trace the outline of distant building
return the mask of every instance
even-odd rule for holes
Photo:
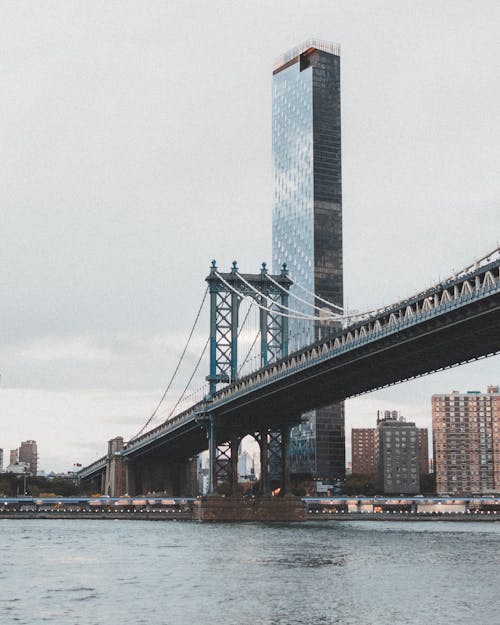
[[[377,473],[378,428],[353,428],[351,432],[352,462],[352,473],[371,474]],[[417,428],[419,469],[419,475],[429,474],[428,433],[427,428]],[[398,411],[377,411],[377,426],[382,421],[400,421],[401,417]]]
[[[434,449],[434,463],[436,478],[436,489],[439,494],[463,495],[500,493],[500,395],[498,386],[488,386],[486,394],[479,391],[469,391],[464,394],[454,390],[451,394],[437,394],[432,396],[433,439]]]
[[[397,419],[391,415],[378,420],[377,431],[378,440],[377,453],[377,486],[385,494],[416,494],[420,492],[419,442],[418,429],[413,422],[406,422],[402,416]]]
[[[254,460],[253,455],[246,451],[242,451],[238,458],[238,474],[241,481],[252,481],[256,479],[254,467]]]
[[[374,474],[376,470],[376,456],[377,430],[374,428],[353,428],[351,432],[352,462],[352,473],[357,474]]]
[[[33,475],[37,475],[38,454],[37,449],[37,445],[36,441],[32,440],[28,440],[21,443],[18,456],[19,462],[23,462],[29,464],[29,472]]]
[[[4,449],[0,448],[0,473],[3,472],[3,450]]]
[[[17,463],[18,461],[18,449],[12,449],[14,450],[10,450],[9,459],[9,465],[13,465]]]
[[[20,461],[13,464],[11,464],[6,468],[6,472],[8,473],[19,474],[29,474],[30,472],[30,466],[27,462]]]

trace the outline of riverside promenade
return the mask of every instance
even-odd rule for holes
[[[163,497],[119,498],[98,497],[88,498],[39,498],[23,497],[19,498],[0,498],[0,519],[71,519],[183,520],[232,522],[267,521],[287,522],[312,520],[359,521],[403,521],[407,520],[500,521],[500,498],[492,497],[462,498],[432,498],[418,497],[412,498],[350,497],[328,498],[278,498],[265,504],[270,509],[276,507],[276,515],[262,513],[263,502],[258,498],[238,498],[226,497],[204,498],[167,498]]]

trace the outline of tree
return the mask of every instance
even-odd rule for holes
[[[345,481],[342,486],[341,490],[342,494],[351,495],[358,495],[362,494],[367,496],[376,494],[376,486],[374,474],[370,473],[364,474],[354,474],[347,476]]]

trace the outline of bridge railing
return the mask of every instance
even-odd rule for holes
[[[124,455],[127,455],[131,450],[136,449],[147,444],[150,440],[154,439],[168,431],[170,431],[181,425],[186,421],[190,420],[193,414],[197,414],[206,413],[207,400],[202,400],[184,411],[172,417],[158,426],[142,435],[127,443],[124,450]]]
[[[77,474],[81,480],[89,477],[93,474],[96,474],[102,471],[106,467],[107,461],[107,456],[103,456],[91,464],[81,469]]]

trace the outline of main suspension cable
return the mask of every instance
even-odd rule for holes
[[[298,311],[278,302],[272,301],[270,305],[277,306],[291,313],[301,315],[300,319],[301,318],[307,319],[318,320],[318,317],[314,316]],[[258,295],[264,299],[268,297],[268,296],[260,291],[255,287],[248,282],[239,272],[236,272],[236,275],[240,278],[242,282]],[[281,311],[274,310],[273,313],[285,316]]]
[[[214,272],[215,274],[223,283],[229,290],[237,295],[241,298],[249,301],[251,305],[256,306],[260,309],[268,312],[274,314],[287,318],[309,320],[317,320],[318,317],[306,315],[289,315],[285,313],[278,310],[274,310],[263,305],[256,301],[254,298],[244,294],[239,291],[227,282],[218,272]],[[272,306],[276,303],[272,302]],[[265,297],[262,293],[261,296]]]
[[[197,362],[193,371],[181,395],[177,401],[175,405],[171,411],[168,415],[166,420],[168,421],[173,415],[178,406],[183,399],[185,394],[188,389],[191,382],[198,369],[202,359],[208,346],[210,339],[210,335],[205,343],[205,344]]]
[[[166,388],[160,400],[155,409],[144,425],[138,433],[130,439],[132,441],[139,437],[150,424],[156,415],[167,394],[170,389],[180,367],[186,353],[203,308],[209,289],[207,286],[193,324],[186,343],[176,367]]]
[[[286,288],[278,282],[271,277],[273,276],[266,274],[267,279],[268,279],[275,285],[285,292],[290,296],[303,303],[313,308],[319,312],[324,312],[323,308],[319,307],[312,303],[305,300]],[[327,304],[331,306],[343,311],[344,309],[340,306],[329,303]],[[304,289],[306,288],[297,283],[294,282],[292,286],[298,286]],[[322,299],[312,293],[311,293],[316,299]],[[338,313],[332,313],[332,314],[337,315],[340,319],[341,315]],[[326,300],[320,300],[326,303]]]
[[[295,282],[294,278],[291,275],[290,278],[293,282],[293,285],[296,286],[301,289],[308,294],[313,296],[318,300],[326,304],[339,310],[344,311],[344,308],[329,301],[319,296],[313,292],[308,289],[298,282]]]

